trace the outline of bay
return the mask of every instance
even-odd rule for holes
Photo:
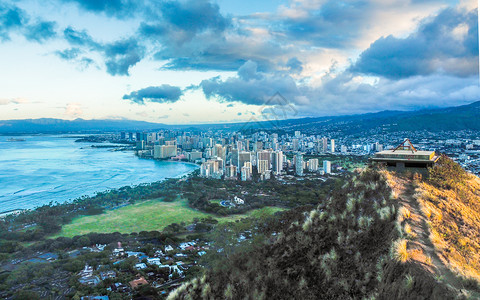
[[[158,181],[168,178],[180,177],[189,173],[199,167],[187,163],[147,160],[136,157],[132,151],[111,151],[107,148],[92,148],[90,143],[76,143],[74,136],[44,135],[35,136],[0,136],[0,213],[6,211],[17,209],[31,209],[52,202],[62,203],[86,195],[93,195],[97,192],[129,185],[135,185]],[[25,141],[7,141],[11,139],[25,139]]]

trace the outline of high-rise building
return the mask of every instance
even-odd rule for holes
[[[295,131],[294,135],[295,133],[295,137],[301,137],[301,132],[299,131]]]
[[[344,145],[342,145],[341,148],[341,153],[347,153],[347,147]]]
[[[245,162],[244,165],[245,167],[249,168],[250,173],[252,173],[252,163],[250,162]]]
[[[295,174],[298,176],[303,176],[303,172],[304,168],[303,163],[303,156],[300,154],[296,154],[294,158],[295,158]]]
[[[202,164],[200,168],[200,176],[202,177],[204,177],[208,178],[210,174],[210,167],[208,163],[206,162],[202,163]]]
[[[215,157],[217,158],[211,159],[203,163],[202,164],[200,170],[200,175],[203,177],[220,179],[223,174],[223,170],[222,167],[223,163],[222,159]]]
[[[281,151],[275,151],[273,154],[272,164],[274,173],[277,175],[281,174],[281,173],[283,169],[283,152]]]
[[[330,148],[331,153],[334,153],[335,151],[335,140],[333,139],[331,139],[331,150]]]
[[[136,141],[136,150],[144,150],[146,145],[145,146],[145,142],[140,140],[141,141]]]
[[[310,159],[308,162],[308,168],[310,172],[317,172],[319,167],[319,164],[318,159]]]
[[[251,179],[251,171],[249,167],[247,166],[243,166],[241,169],[241,179],[242,181],[246,181]]]
[[[176,156],[177,154],[177,147],[174,143],[174,145],[155,145],[154,148],[154,158],[159,158],[161,159]]]
[[[212,157],[212,149],[210,148],[206,148],[204,152],[204,155],[206,159],[208,159]]]
[[[326,137],[324,137],[324,139],[323,137],[321,141],[322,143],[322,152],[325,153],[327,152],[328,146],[328,142]]]
[[[331,162],[326,160],[324,160],[323,163],[323,170],[325,174],[330,174],[331,172]]]
[[[238,161],[237,170],[242,170],[240,169],[244,166],[245,162],[247,162],[251,163],[251,153],[246,151],[240,151],[242,152],[238,152]]]
[[[230,165],[225,167],[225,179],[237,179],[237,167],[233,165]]]
[[[237,141],[237,143],[236,143],[238,151],[243,151],[245,150],[244,145],[242,141]]]
[[[238,153],[239,153],[238,149],[232,149],[230,153],[230,156],[231,164],[235,165],[237,168],[237,172],[239,172],[239,168],[241,168],[241,166],[239,164],[238,157],[239,159]]]
[[[272,147],[274,151],[276,151],[280,149],[280,146],[278,142],[272,142]]]
[[[269,150],[264,150],[257,152],[257,160],[267,160],[267,164],[269,170],[270,169],[271,163],[272,152],[271,149]]]
[[[190,162],[195,162],[197,160],[202,158],[202,152],[198,151],[192,151],[187,153],[187,157]],[[156,145],[155,147],[157,147]]]
[[[292,150],[294,151],[298,151],[299,149],[299,139],[296,138],[292,140]]]
[[[256,151],[264,150],[263,149],[263,142],[261,141],[256,141],[258,142],[254,142],[253,146],[253,150]]]
[[[258,160],[257,163],[257,169],[259,174],[267,173],[268,171],[268,174],[270,170],[269,163],[267,160]]]
[[[226,160],[226,147],[223,146],[217,143],[213,149],[213,156],[216,156],[222,159],[225,164]]]

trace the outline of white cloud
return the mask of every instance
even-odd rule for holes
[[[66,107],[65,108],[65,115],[69,116],[70,117],[79,117],[84,114],[83,113],[82,104],[78,103],[68,103]]]

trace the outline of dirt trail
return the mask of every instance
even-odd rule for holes
[[[457,276],[446,266],[446,262],[444,258],[439,256],[434,247],[429,237],[430,234],[426,216],[422,213],[419,202],[414,196],[415,192],[415,188],[410,180],[406,180],[395,176],[395,185],[391,188],[397,193],[399,203],[410,211],[411,216],[402,222],[402,230],[407,222],[411,227],[416,236],[409,239],[407,247],[412,256],[412,260],[422,265],[427,270],[432,273],[438,278],[455,289],[460,294],[464,294],[467,290],[464,286],[462,280]]]

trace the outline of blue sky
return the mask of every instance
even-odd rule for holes
[[[271,97],[279,92],[294,108],[297,117],[351,114],[388,110],[403,110],[460,105],[478,101],[480,93],[478,74],[478,26],[477,1],[391,0],[362,1],[312,0],[271,1],[195,0],[172,1],[98,0],[0,0],[0,119],[44,118],[83,119],[123,118],[173,124],[184,123],[243,121],[261,115]]]

